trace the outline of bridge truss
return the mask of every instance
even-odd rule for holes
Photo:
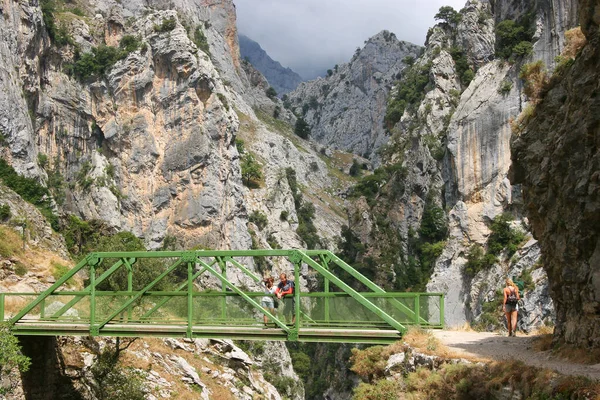
[[[91,253],[43,293],[0,293],[0,321],[8,322],[16,335],[53,336],[57,335],[142,337],[147,336],[196,338],[200,337],[254,340],[284,340],[310,342],[387,343],[400,339],[407,327],[413,325],[429,328],[442,328],[444,324],[444,298],[442,293],[409,293],[387,292],[331,252],[322,250],[259,250],[237,251],[200,250],[196,251],[176,251]],[[258,257],[284,258],[289,267],[287,276],[296,282],[295,301],[280,305],[275,313],[261,306],[260,299],[264,294],[260,288],[261,277],[248,267],[249,260]],[[302,291],[301,276],[311,276],[320,291]],[[86,278],[83,290],[72,290],[67,282],[77,274]],[[218,283],[208,290],[202,283],[207,279]],[[269,318],[269,325],[263,326],[263,314]],[[247,276],[245,286],[239,276]],[[290,324],[292,314],[296,316],[294,324]]]

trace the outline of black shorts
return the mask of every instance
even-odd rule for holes
[[[518,304],[516,303],[514,304],[510,303],[506,303],[505,306],[505,311],[507,312],[511,312],[518,311]]]

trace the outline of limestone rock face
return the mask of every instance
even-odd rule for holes
[[[495,40],[494,31],[489,25],[492,20],[481,17],[487,15],[497,22],[518,17],[531,10],[532,4],[503,2],[485,2],[469,1],[465,8],[462,21],[457,28],[457,37],[465,44],[470,43],[469,59],[478,67],[475,77],[461,95],[448,126],[446,142],[447,151],[442,163],[446,207],[450,208],[449,214],[450,236],[445,250],[438,259],[427,290],[446,291],[450,288],[463,287],[448,292],[447,303],[456,305],[447,308],[447,322],[451,325],[460,325],[467,319],[477,319],[481,302],[492,300],[495,289],[502,286],[505,276],[519,276],[523,267],[530,270],[540,256],[532,256],[527,264],[506,260],[496,265],[497,271],[474,279],[485,283],[490,293],[483,296],[465,280],[462,271],[470,245],[477,243],[484,246],[490,233],[489,226],[493,218],[506,211],[510,211],[518,218],[522,217],[522,202],[519,185],[513,186],[507,177],[511,162],[510,136],[510,121],[518,115],[525,105],[520,93],[522,84],[518,78],[518,68],[496,60],[492,61]],[[572,14],[577,11],[576,4],[568,2],[539,5],[535,10],[537,18],[533,60],[541,59],[551,64],[563,48],[564,31],[576,25]],[[526,319],[534,326],[552,317],[551,309],[527,303],[525,309],[534,310]],[[542,293],[546,293],[544,279],[536,281]],[[547,302],[548,298],[543,295],[538,300]],[[478,29],[473,23],[477,15]]]
[[[588,38],[588,43],[581,52],[572,67],[551,82],[551,88],[537,107],[534,115],[521,135],[512,142],[513,156],[512,182],[522,184],[525,207],[531,222],[533,233],[539,241],[544,254],[543,262],[550,284],[550,292],[555,302],[557,317],[555,335],[562,340],[582,346],[600,347],[600,181],[598,144],[600,140],[600,109],[598,75],[600,64],[600,43],[597,31],[597,7],[589,2],[582,4],[582,26]]]
[[[423,47],[398,40],[393,33],[383,31],[368,40],[363,48],[357,51],[350,62],[333,68],[330,76],[302,84],[293,92],[289,94],[292,109],[303,115],[311,129],[311,139],[334,148],[352,152],[367,158],[375,157],[374,151],[388,140],[383,123],[389,90],[396,77],[405,67],[405,57],[417,58]]]
[[[30,115],[29,110],[34,109],[37,102],[35,95],[41,85],[39,77],[43,74],[41,59],[43,55],[43,51],[48,42],[44,27],[40,8],[26,3],[11,3],[3,6],[0,22],[0,36],[2,43],[0,47],[0,80],[2,88],[0,92],[0,132],[9,148],[7,156],[11,159],[11,163],[18,172],[27,176],[38,176],[43,173],[36,163],[37,145],[34,134],[35,115]]]
[[[303,80],[298,74],[289,68],[282,67],[280,63],[272,59],[261,47],[258,43],[243,35],[239,35],[239,40],[240,52],[242,59],[246,59],[254,66],[258,69],[280,96],[294,90]]]

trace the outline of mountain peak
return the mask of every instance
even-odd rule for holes
[[[298,74],[289,68],[283,67],[279,62],[272,59],[260,45],[260,44],[244,35],[239,34],[239,45],[242,58],[246,59],[257,69],[263,74],[269,83],[276,91],[280,95],[287,93],[295,89],[303,80]]]

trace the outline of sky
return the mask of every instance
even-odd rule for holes
[[[237,13],[238,31],[259,43],[264,50],[275,60],[299,73],[304,79],[312,79],[337,64],[348,62],[357,48],[363,46],[365,40],[385,29],[395,33],[398,39],[420,45],[424,45],[427,29],[435,24],[434,16],[442,5],[451,5],[458,11],[466,4],[466,0],[272,0],[234,0]]]

